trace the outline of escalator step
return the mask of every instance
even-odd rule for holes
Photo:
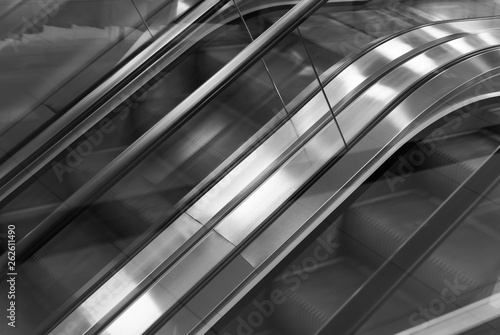
[[[283,333],[291,335],[313,334],[323,325],[330,316],[334,314],[363,283],[369,277],[370,273],[366,268],[352,259],[339,257],[335,263],[305,274],[286,277],[286,280],[282,280],[276,284],[276,288],[284,292],[285,301],[276,308],[274,324],[282,325]],[[415,304],[413,298],[404,294],[396,294],[381,310],[382,314],[375,320],[371,320],[364,326],[367,328],[380,327],[379,323],[385,324],[399,319],[415,310]]]
[[[387,258],[406,240],[409,235],[427,219],[438,206],[438,202],[423,191],[410,190],[371,200],[369,200],[350,208],[345,217],[344,233],[360,244],[347,245],[348,253],[357,255],[366,261],[372,266],[380,265],[379,258],[373,254]]]
[[[461,296],[460,303],[466,303],[476,299],[478,289],[486,290],[496,281],[500,271],[491,270],[500,268],[500,261],[496,256],[500,251],[495,238],[481,229],[481,223],[473,219],[469,219],[460,226],[415,272],[415,277],[430,286],[437,292],[442,292],[450,282],[463,290],[459,292],[449,292],[447,293]],[[408,192],[404,194],[398,194],[384,199],[363,204],[354,208],[347,214],[345,228],[346,234],[359,243],[352,243],[347,249],[360,260],[365,261],[374,268],[380,265],[382,260],[390,256],[432,213],[438,207],[424,193]],[[491,255],[482,261],[478,259],[478,255]],[[476,241],[483,241],[479,246]]]
[[[163,222],[173,211],[173,205],[155,189],[149,191],[143,188],[139,194],[133,195],[124,195],[110,190],[107,194],[107,198],[102,201],[92,206],[92,211],[98,215],[117,236],[125,241],[129,239],[134,239],[147,231],[149,227],[156,226]],[[126,248],[125,244],[120,247]]]
[[[367,277],[367,273],[354,262],[350,260],[339,259],[335,264],[317,270],[312,273],[305,273],[286,276],[276,284],[276,288],[283,292],[286,299],[279,307],[275,313],[276,323],[285,326],[284,333],[292,335],[307,334],[312,334],[327,320],[330,315],[342,305],[356,290],[364,281]]]
[[[433,136],[429,139],[417,143],[397,160],[391,168],[385,174],[386,180],[391,188],[390,192],[397,191],[413,187],[424,190],[443,199],[447,197],[476,170],[489,154],[493,152],[500,141],[500,137],[485,129],[473,129],[468,131],[439,137]]]
[[[86,213],[84,214],[64,229],[44,246],[37,254],[38,263],[45,266],[58,276],[65,279],[65,283],[71,293],[74,293],[85,285],[103,268],[109,264],[120,254],[120,250],[114,244],[118,242],[114,236],[110,235],[105,226],[101,224],[101,221]]]
[[[475,170],[477,162],[477,159],[484,159],[495,150],[500,142],[500,137],[497,135],[485,130],[481,130],[463,134],[458,134],[440,139],[435,150],[436,155],[431,155],[437,160],[442,160],[436,164],[444,165],[448,162],[453,162],[466,164]]]
[[[17,307],[16,318],[16,331],[20,334],[35,334],[34,328],[41,323],[69,298],[71,295],[66,281],[64,281],[48,268],[40,264],[36,260],[31,259],[17,269],[15,301]],[[0,283],[0,289],[6,294],[9,292],[6,280]]]

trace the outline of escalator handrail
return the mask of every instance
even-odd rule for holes
[[[163,34],[122,66],[79,101],[55,121],[27,143],[2,164],[0,171],[0,203],[13,192],[47,164],[61,152],[101,120],[134,92],[134,88],[142,86],[141,80],[150,79],[157,59],[167,52],[184,36],[188,35],[195,27],[195,23],[202,22],[204,18],[210,15],[218,8],[231,0],[204,0],[181,21]],[[85,113],[89,116],[75,126],[74,120]]]
[[[377,39],[369,43],[365,46],[361,52],[357,52],[347,57],[343,60],[341,65],[334,69],[331,73],[325,74],[325,77],[323,85],[326,86],[337,76],[353,63],[357,60],[361,58],[366,54],[391,40],[395,39],[413,31],[427,27],[447,24],[451,24],[459,22],[463,22],[465,19],[452,19],[430,22],[418,25],[413,26],[402,30],[394,34]],[[488,16],[466,19],[470,21],[483,20],[489,20],[494,19],[499,17],[492,15],[493,16]]]
[[[272,168],[268,168],[264,174],[256,180],[250,184],[245,187],[245,191],[239,195],[238,196],[239,201],[231,202],[230,207],[233,208],[241,201],[246,197],[241,194],[247,194],[256,188],[259,184],[259,180],[264,180],[268,177],[288,158],[295,152],[300,148],[300,144],[302,141],[301,139],[294,147],[294,149],[289,150],[285,155],[281,156],[272,164]],[[206,223],[205,227],[207,231],[216,224],[217,219],[216,221],[211,220],[210,223]],[[400,63],[395,61],[391,66],[388,66],[388,68],[392,68]],[[320,128],[317,128],[315,132],[311,133],[311,137],[315,133],[319,132]],[[436,43],[441,43],[444,41],[436,41],[430,44],[433,45]],[[192,245],[196,243],[194,240],[189,243]],[[409,57],[413,56],[411,52],[408,56]],[[196,241],[202,238],[200,235]],[[141,284],[141,286],[147,286],[142,284]],[[177,255],[176,258],[181,256]],[[231,163],[233,167],[235,165]],[[425,47],[429,48],[430,46]],[[161,266],[164,267],[164,265]]]
[[[44,243],[47,238],[82,211],[94,200],[102,194],[109,188],[124,174],[140,162],[141,158],[148,154],[182,123],[210,101],[216,94],[250,67],[292,30],[296,28],[300,23],[318,8],[324,4],[327,0],[302,0],[272,26],[257,38],[222,69],[162,119],[82,187],[42,222],[23,239],[18,242],[17,249],[18,261],[20,262]]]

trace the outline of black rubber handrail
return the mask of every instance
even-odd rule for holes
[[[315,335],[327,335],[334,334],[345,335],[355,333],[376,310],[402,284],[409,274],[425,261],[428,257],[461,223],[474,208],[483,200],[482,196],[488,193],[500,184],[500,145],[477,170],[457,189],[447,199],[403,244],[392,256],[387,259],[363,285],[327,322]]]

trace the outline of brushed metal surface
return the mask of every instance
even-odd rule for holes
[[[230,253],[234,246],[218,234],[212,231],[190,252],[174,266],[168,271],[160,279],[132,304],[102,332],[102,334],[111,335],[123,335],[142,334],[162,315],[170,309],[180,299],[216,265],[226,256]]]
[[[323,116],[329,112],[329,108],[327,102],[322,94],[318,94],[312,99],[296,114],[268,139],[256,149],[235,168],[213,187],[192,206],[186,212],[200,222],[205,224],[211,219],[238,194],[246,189],[254,179],[258,177],[267,168],[288,148],[301,136],[305,134],[307,130]]]
[[[131,292],[155,269],[193,235],[203,227],[187,215],[183,214],[182,216],[166,229],[154,240],[135,257],[107,281],[96,291],[62,321],[51,333],[56,334],[64,333],[66,329],[76,329],[79,333],[84,334]]]
[[[441,66],[454,60],[459,57],[500,43],[500,33],[495,30],[490,33],[484,33],[477,35],[468,36],[447,42],[416,56],[384,77],[377,83],[369,88],[365,93],[345,109],[337,118],[343,134],[347,142],[352,141],[368,123],[375,119],[387,104],[397,98],[401,91],[409,87],[424,76],[430,74]],[[392,119],[396,128],[399,124],[405,124],[406,120],[406,115],[401,115],[396,119]],[[361,115],[355,111],[364,111]],[[489,37],[486,38],[481,37],[485,34]]]
[[[334,123],[330,123],[327,127],[320,132],[317,136],[312,139],[281,168],[269,178],[216,226],[215,230],[236,246],[240,243],[287,199],[318,169],[330,158],[340,152],[344,146],[338,129]]]

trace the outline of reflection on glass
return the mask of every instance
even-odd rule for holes
[[[167,2],[163,0],[147,1],[104,1],[68,2],[46,1],[38,3],[18,4],[4,11],[4,17],[0,26],[0,38],[4,37],[3,44],[0,40],[0,62],[4,67],[0,81],[2,96],[0,108],[3,112],[0,121],[0,133],[3,152],[13,152],[26,141],[30,134],[36,134],[62,114],[86,92],[114,69],[120,66],[125,59],[166,27],[171,27],[173,22],[197,4],[200,0]],[[149,20],[150,16],[154,16],[153,26],[147,28],[143,23],[143,19]]]
[[[2,95],[0,106],[2,117],[0,124],[0,134],[5,134],[1,142],[8,141],[10,150],[23,141],[27,134],[25,129],[37,130],[41,126],[58,115],[63,108],[117,64],[123,54],[146,30],[132,2],[112,1],[101,2],[97,1],[75,2],[40,1],[19,4],[1,20],[0,35],[4,40],[4,44],[0,51],[0,62],[3,66],[0,84]]]
[[[308,94],[320,85],[316,78],[315,71],[302,42],[299,34],[296,29],[284,39],[265,56],[264,59],[271,75],[289,112],[291,112],[300,102],[304,101]]]

